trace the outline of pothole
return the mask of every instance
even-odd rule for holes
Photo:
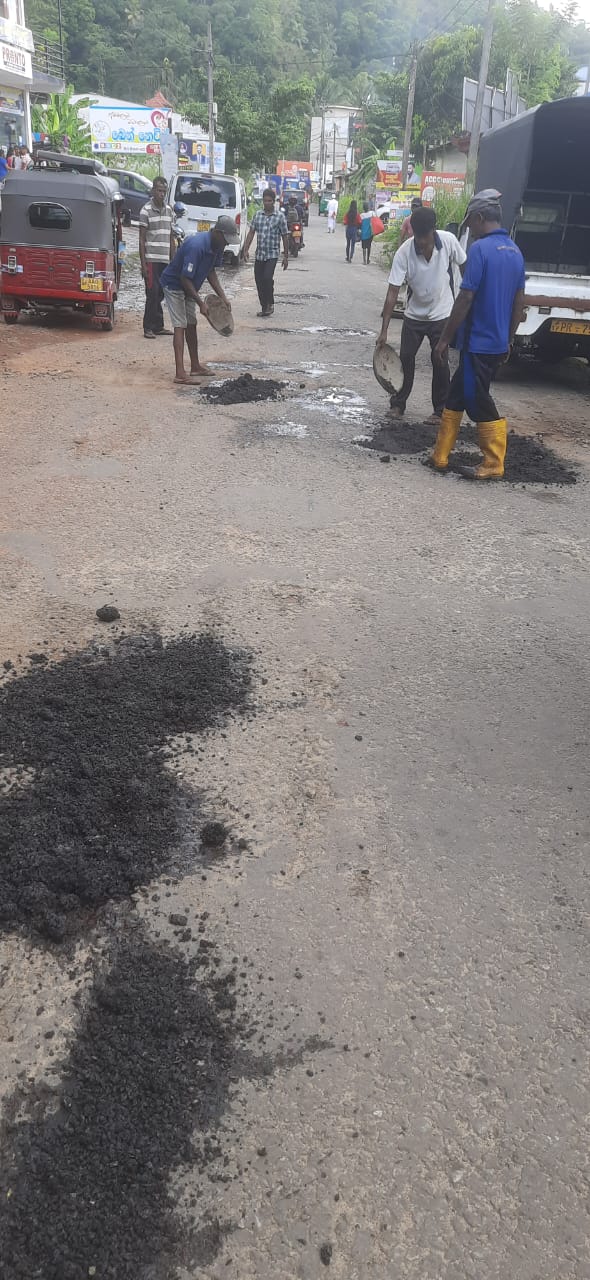
[[[504,481],[515,484],[575,485],[578,478],[578,469],[568,461],[561,459],[537,437],[520,435],[512,431],[508,436]],[[436,439],[437,427],[427,423],[411,423],[394,421],[378,428],[371,437],[356,440],[362,447],[395,457],[422,453],[432,448]],[[458,442],[460,448],[452,454],[449,463],[449,471],[457,473],[462,466],[475,466],[481,457],[477,443],[477,431],[474,425],[462,427]]]

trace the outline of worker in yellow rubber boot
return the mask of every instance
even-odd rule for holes
[[[469,479],[482,480],[502,479],[507,442],[507,423],[500,416],[490,392],[490,385],[500,365],[508,360],[513,339],[522,315],[525,280],[524,257],[502,226],[502,213],[498,191],[484,191],[476,194],[469,203],[459,237],[465,228],[470,230],[471,244],[460,290],[435,350],[435,358],[446,362],[450,342],[461,350],[459,366],[452,379],[435,445],[428,464],[441,472],[447,469],[449,456],[456,442],[464,410],[477,423],[478,441],[484,460],[479,466],[461,468],[461,474]]]

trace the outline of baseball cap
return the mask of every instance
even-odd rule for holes
[[[222,233],[227,243],[239,244],[239,231],[236,223],[232,218],[227,215],[223,215],[216,221],[216,229]]]
[[[459,237],[463,234],[468,220],[471,215],[482,211],[492,205],[497,205],[499,217],[501,221],[502,212],[500,202],[502,193],[492,187],[488,189],[483,189],[473,195],[469,202],[462,222],[458,233]]]

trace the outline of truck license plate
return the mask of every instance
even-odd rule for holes
[[[590,335],[590,322],[582,321],[560,320],[553,320],[551,323],[551,332],[585,335]]]
[[[198,221],[197,228],[199,232],[205,231],[209,231],[211,224],[207,221]]]
[[[91,292],[104,292],[104,281],[102,278],[93,276],[81,276],[81,290]]]

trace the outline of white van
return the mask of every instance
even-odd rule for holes
[[[185,206],[186,212],[177,222],[187,235],[210,230],[221,215],[230,215],[238,225],[240,236],[239,244],[227,246],[225,255],[234,265],[238,264],[241,250],[247,236],[247,200],[244,182],[240,178],[188,171],[176,173],[169,184],[168,201],[173,207],[178,201]]]

